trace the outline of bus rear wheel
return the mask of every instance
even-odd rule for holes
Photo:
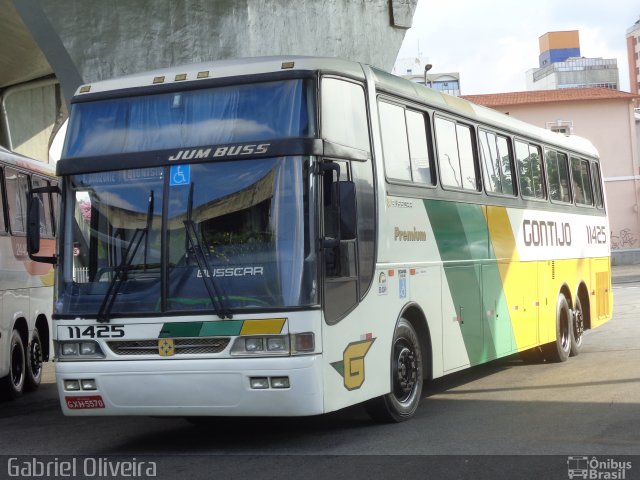
[[[579,297],[576,296],[575,307],[572,318],[570,333],[571,346],[570,347],[570,356],[577,356],[581,349],[583,341],[584,327],[584,311]]]
[[[42,344],[38,329],[35,327],[33,334],[32,339],[27,350],[26,361],[25,391],[31,391],[37,389],[41,382],[43,365],[43,351]]]
[[[9,399],[14,400],[21,396],[24,390],[26,365],[25,352],[22,339],[18,330],[13,330],[9,344],[9,372],[7,376],[2,379],[0,388],[5,396]]]
[[[563,362],[567,360],[570,354],[571,345],[572,316],[568,302],[564,294],[560,294],[557,301],[556,320],[556,338],[555,342],[546,345],[546,352],[548,360],[556,362]]]
[[[423,383],[423,374],[422,353],[419,340],[415,331],[410,322],[404,318],[401,318],[396,328],[394,336],[391,361],[391,383],[392,391],[385,395],[372,399],[365,403],[365,409],[374,420],[387,423],[395,423],[407,420],[413,416],[420,402]]]

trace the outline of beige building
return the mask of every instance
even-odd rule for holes
[[[463,98],[508,114],[521,120],[564,134],[575,134],[589,139],[600,152],[611,230],[612,258],[613,263],[640,263],[640,161],[633,103],[639,96],[606,88],[582,88],[575,89],[532,91],[482,95],[470,95]]]
[[[640,93],[640,18],[632,27],[628,29],[626,37],[629,69],[630,91],[635,94]],[[636,99],[636,107],[640,107],[640,101]]]

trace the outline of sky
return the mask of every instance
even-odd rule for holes
[[[433,65],[431,73],[460,72],[460,89],[463,95],[526,91],[525,71],[538,67],[539,37],[550,31],[578,30],[582,57],[617,59],[621,91],[629,91],[629,78],[626,48],[626,33],[640,17],[640,0],[513,0],[418,0],[412,27],[407,32],[397,58],[412,58],[420,56]]]

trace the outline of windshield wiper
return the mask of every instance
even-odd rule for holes
[[[144,238],[148,238],[148,234],[151,228],[153,219],[154,196],[154,192],[152,189],[149,194],[146,224],[144,228],[138,228],[136,229],[119,265],[115,267],[114,273],[97,314],[97,321],[101,323],[109,322],[110,318],[110,314],[120,289],[126,277],[127,272],[130,270],[131,264]],[[147,250],[144,251],[144,268],[146,269]],[[148,239],[145,244],[145,249],[148,249]]]
[[[226,304],[226,299],[225,295],[221,295],[212,276],[213,271],[205,253],[196,230],[195,224],[192,219],[192,211],[194,187],[193,181],[190,186],[189,196],[187,208],[187,218],[184,222],[186,237],[198,265],[206,289],[217,315],[221,319],[232,319],[233,315]]]

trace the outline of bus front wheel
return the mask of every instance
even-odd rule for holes
[[[556,341],[546,346],[547,359],[556,362],[563,362],[567,360],[570,354],[571,346],[572,314],[565,296],[561,293],[558,297],[556,315]]]
[[[26,360],[25,356],[25,352],[22,339],[18,330],[13,330],[9,344],[9,372],[7,376],[2,379],[0,388],[5,396],[12,400],[21,396],[23,392],[25,381]]]
[[[413,327],[407,319],[401,318],[396,328],[394,336],[391,359],[391,393],[372,399],[365,403],[365,408],[370,416],[375,420],[388,423],[405,421],[413,416],[420,402],[423,383],[423,365],[422,353],[419,340]]]

